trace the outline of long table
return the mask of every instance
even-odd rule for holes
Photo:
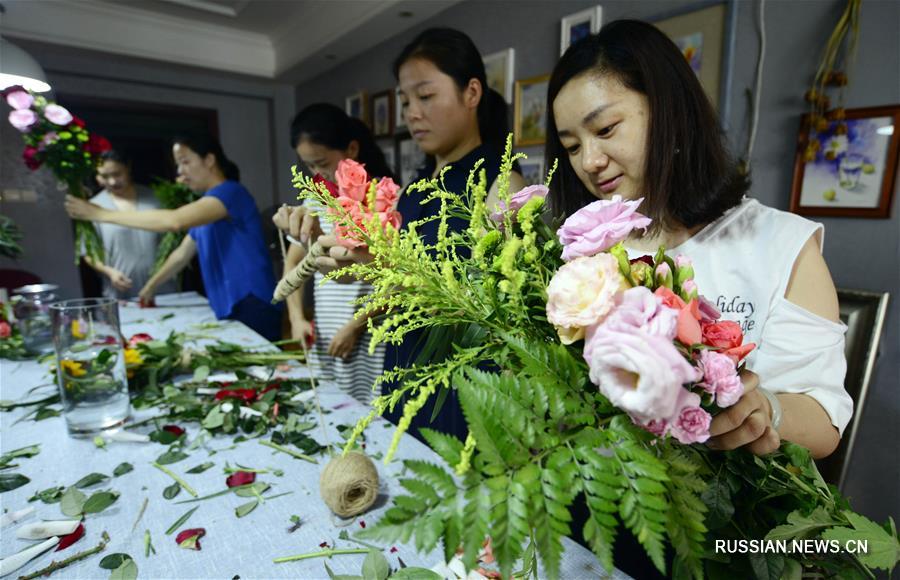
[[[150,464],[166,449],[158,443],[109,442],[100,450],[92,440],[69,437],[62,416],[38,421],[26,420],[14,424],[30,410],[20,408],[0,415],[0,452],[40,443],[38,456],[14,460],[20,466],[12,470],[31,478],[30,483],[0,495],[0,511],[5,513],[32,506],[37,510],[22,522],[0,529],[0,547],[5,558],[35,543],[16,539],[14,531],[21,524],[64,518],[59,505],[27,501],[35,492],[54,486],[69,486],[93,471],[111,476],[115,466],[128,461],[135,470],[83,491],[111,488],[122,494],[110,508],[85,518],[86,536],[61,553],[47,552],[8,578],[22,576],[98,543],[104,530],[112,538],[104,551],[54,573],[59,578],[109,578],[109,571],[97,566],[104,554],[126,553],[134,558],[141,578],[328,578],[323,561],[337,574],[360,574],[365,555],[344,555],[279,564],[272,563],[276,557],[319,551],[321,545],[355,548],[360,546],[337,538],[343,530],[352,534],[377,519],[390,505],[390,497],[404,492],[398,483],[404,459],[425,459],[440,464],[442,460],[412,436],[404,436],[394,460],[388,466],[376,460],[381,482],[376,508],[347,522],[337,519],[319,497],[318,477],[328,458],[323,454],[316,465],[279,454],[251,439],[234,445],[231,437],[216,437],[169,469],[184,477],[202,496],[225,489],[224,464],[282,469],[284,476],[260,475],[273,488],[267,495],[294,492],[263,503],[244,518],[236,518],[234,508],[250,500],[230,494],[193,504],[175,504],[190,497],[183,492],[173,500],[164,499],[162,491],[174,481]],[[156,309],[142,309],[132,302],[119,305],[122,331],[125,336],[147,331],[155,338],[165,338],[172,330],[214,333],[216,338],[256,349],[271,345],[238,321],[217,321],[204,298],[192,292],[159,296]],[[28,390],[40,385],[53,392],[47,365],[31,361],[0,360],[0,398],[10,400],[33,399]],[[343,442],[335,426],[352,425],[369,410],[330,383],[319,383],[319,396],[326,415],[328,438],[333,443]],[[618,570],[608,577],[591,552],[566,538],[561,578],[629,578]],[[383,551],[393,569],[399,568],[401,559],[406,565],[432,568],[443,560],[441,550],[419,554],[412,545],[398,544]],[[183,528],[205,528],[201,552],[179,548],[173,535],[163,533],[189,508],[199,507]],[[380,417],[367,429],[367,454],[387,453],[394,427]],[[216,465],[201,474],[185,475],[185,470],[208,460]],[[281,375],[303,377],[310,371],[300,364]],[[156,553],[145,557],[145,530],[149,530]],[[302,519],[300,527],[289,534],[292,514]],[[190,439],[197,435],[199,425],[186,426]],[[132,529],[146,497],[147,506],[136,528]],[[309,433],[318,440],[323,438],[320,427]],[[135,420],[154,414],[152,410],[136,414]]]

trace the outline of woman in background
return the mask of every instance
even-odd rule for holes
[[[314,342],[312,354],[325,378],[332,380],[344,391],[363,403],[368,403],[373,397],[372,386],[382,371],[385,345],[379,345],[373,354],[367,353],[371,336],[366,330],[367,320],[353,318],[357,307],[354,300],[371,292],[371,285],[361,281],[355,281],[345,284],[323,280],[322,274],[316,272],[313,286],[315,333],[312,320],[307,320],[302,308],[305,286],[301,287],[287,298],[292,337],[306,344]],[[363,164],[370,178],[392,177],[392,172],[368,127],[358,119],[348,117],[342,109],[331,104],[319,103],[304,108],[292,121],[290,132],[291,142],[300,161],[312,175],[317,174],[335,183],[335,172],[341,160],[351,159]],[[285,261],[285,274],[295,268],[306,255],[305,247],[292,239]],[[272,218],[276,225],[287,231],[291,208],[284,207]],[[333,225],[322,221],[321,226],[325,233],[331,233]]]
[[[210,304],[218,319],[233,319],[242,322],[269,340],[281,339],[281,309],[269,304],[275,285],[273,268],[263,237],[261,223],[254,199],[239,181],[239,169],[225,155],[219,142],[207,136],[177,138],[172,147],[178,174],[178,180],[196,192],[205,194],[199,199],[174,210],[111,211],[72,196],[66,197],[66,209],[71,217],[158,232],[187,230],[189,234],[140,291],[140,298],[150,301],[160,286],[185,268],[194,256],[198,254],[202,277]]]
[[[85,256],[85,262],[102,277],[103,296],[119,299],[134,298],[151,277],[159,238],[158,233],[134,229],[110,223],[101,223],[96,226],[104,247],[104,260],[97,261]],[[159,208],[159,203],[149,188],[135,183],[132,178],[132,160],[118,151],[110,150],[101,154],[101,161],[97,171],[97,180],[104,189],[91,198],[91,202],[109,211],[141,211]],[[163,291],[173,291],[170,283]]]

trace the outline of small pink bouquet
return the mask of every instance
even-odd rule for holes
[[[349,158],[340,161],[335,174],[337,184],[316,175],[312,181],[314,187],[326,189],[336,203],[327,207],[327,211],[333,218],[337,243],[346,249],[365,249],[368,245],[367,240],[391,230],[400,230],[403,216],[396,210],[400,187],[389,177],[378,179],[370,179],[363,165]],[[324,248],[316,241],[310,248],[308,253],[296,268],[284,276],[277,286],[272,301],[280,302],[302,285],[317,269],[316,258],[324,256]]]
[[[548,284],[547,316],[565,345],[584,339],[583,354],[590,370],[590,380],[613,405],[627,413],[636,424],[660,437],[671,436],[686,444],[707,441],[712,416],[707,409],[726,408],[736,403],[744,393],[738,370],[741,361],[756,345],[744,343],[739,324],[721,320],[717,308],[699,294],[690,258],[680,255],[670,259],[661,247],[656,255],[629,260],[622,242],[636,229],[646,229],[652,221],[636,211],[642,200],[626,201],[616,195],[610,200],[595,201],[569,217],[556,233],[563,247],[563,264]]]
[[[8,116],[9,123],[21,133],[25,144],[22,156],[26,166],[33,171],[46,166],[71,195],[85,199],[92,195],[83,185],[93,179],[101,154],[111,148],[109,141],[103,137],[88,131],[83,120],[73,115],[64,107],[19,87],[14,87],[5,91],[6,102],[12,109]],[[103,247],[96,230],[90,222],[76,221],[75,233],[76,263],[82,250],[89,256],[96,259],[102,259]]]
[[[333,194],[340,205],[342,212],[329,207],[329,212],[338,217],[335,233],[339,244],[350,249],[367,247],[365,239],[369,234],[372,224],[376,224],[383,232],[389,225],[398,231],[402,222],[402,217],[396,209],[399,198],[398,194],[400,187],[389,177],[378,180],[369,178],[363,164],[350,159],[344,159],[339,164],[335,174],[337,195]],[[335,191],[329,187],[330,193]]]

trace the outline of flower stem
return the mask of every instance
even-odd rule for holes
[[[44,568],[26,576],[19,577],[19,580],[33,580],[40,577],[49,575],[55,571],[68,566],[73,563],[86,558],[92,555],[103,551],[110,540],[110,538],[105,530],[101,536],[101,542],[95,547],[75,554],[68,558],[58,562],[51,562],[51,564]]]
[[[354,554],[366,554],[371,550],[367,549],[328,549],[319,552],[309,553],[291,556],[276,558],[272,561],[275,563],[282,563],[322,557],[327,557],[329,558],[335,555]]]
[[[195,498],[198,498],[198,493],[186,482],[183,479],[167,468],[155,462],[151,464],[158,469],[162,471],[168,475],[173,479],[183,488],[191,495]]]
[[[311,457],[292,450],[267,440],[260,440],[259,443],[263,445],[292,456],[299,459],[307,461],[313,463],[318,463],[315,459]]]

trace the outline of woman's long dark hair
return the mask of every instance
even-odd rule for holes
[[[357,141],[359,148],[357,161],[365,165],[367,173],[374,177],[394,177],[393,171],[388,165],[383,153],[376,143],[370,129],[361,120],[350,117],[339,107],[326,103],[318,103],[307,106],[294,117],[290,129],[291,146],[296,149],[301,139],[308,139],[312,142],[331,149],[345,151],[353,140]]]
[[[550,202],[556,216],[568,216],[597,198],[579,180],[560,141],[553,113],[553,102],[566,83],[581,75],[608,75],[621,81],[626,87],[647,96],[650,115],[644,173],[641,212],[653,219],[655,227],[683,226],[689,228],[714,221],[730,208],[738,205],[749,187],[749,178],[741,173],[729,154],[719,127],[717,115],[695,74],[678,48],[667,36],[650,24],[633,20],[619,20],[605,25],[600,32],[570,46],[553,70],[548,89],[546,159],[559,159],[559,168],[551,184]]]
[[[399,79],[399,69],[406,62],[417,58],[429,61],[445,74],[453,78],[459,89],[464,89],[473,77],[481,83],[483,94],[477,110],[479,129],[482,142],[503,148],[508,132],[507,105],[503,97],[487,85],[485,68],[481,55],[472,40],[465,33],[449,28],[430,28],[422,32],[411,42],[407,45],[393,63],[393,74]]]
[[[216,160],[217,165],[223,174],[226,180],[240,181],[240,170],[236,164],[227,158],[219,141],[207,134],[196,134],[176,137],[173,141],[173,145],[178,144],[189,148],[202,158],[209,154],[213,154]]]

